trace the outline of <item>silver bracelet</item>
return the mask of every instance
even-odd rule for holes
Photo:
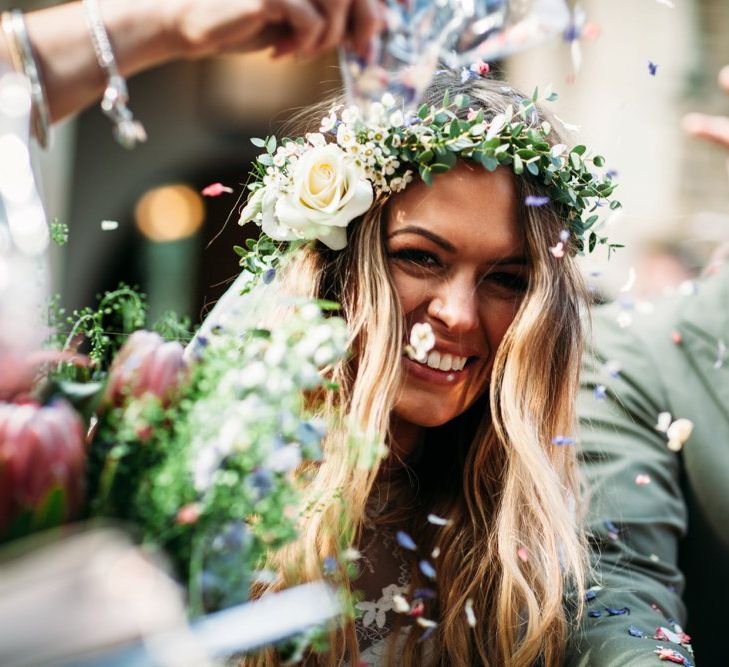
[[[113,124],[114,137],[124,148],[133,149],[138,143],[146,141],[147,135],[143,125],[135,119],[131,111],[128,107],[129,97],[126,81],[120,74],[110,40],[102,19],[100,8],[97,0],[83,0],[88,24],[93,45],[99,65],[104,72],[107,82],[101,105],[103,113],[110,118]]]
[[[50,141],[50,115],[45,88],[27,31],[23,13],[19,10],[11,10],[2,13],[2,28],[7,40],[10,55],[14,69],[29,80],[32,105],[31,126],[33,135],[42,148],[48,148]]]

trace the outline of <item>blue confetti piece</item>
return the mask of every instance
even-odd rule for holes
[[[561,231],[559,235],[560,241],[565,242],[569,239],[570,235],[569,231],[565,229],[561,230]]]
[[[594,390],[594,396],[596,400],[601,401],[605,399],[607,395],[607,388],[603,385],[597,385]]]
[[[411,538],[409,534],[403,531],[398,531],[396,535],[397,542],[402,548],[413,551],[417,551],[417,546],[413,539]]]
[[[657,71],[658,67],[658,64],[654,63],[651,61],[649,61],[648,66],[649,72],[651,76],[656,76]]]
[[[616,169],[610,169],[606,172],[605,176],[611,179],[614,179],[618,177],[619,173]]]
[[[527,207],[540,207],[544,206],[550,202],[550,198],[547,196],[540,196],[530,195],[525,198],[524,202]]]
[[[432,635],[436,628],[434,627],[428,627],[419,638],[417,641],[419,643],[425,641]]]
[[[420,571],[427,577],[431,579],[436,579],[436,572],[433,566],[426,560],[421,560],[419,564]]]
[[[593,590],[588,590],[585,594],[585,598],[584,598],[586,602],[589,602],[593,600],[597,597],[597,593]]]
[[[615,534],[619,533],[619,529],[612,521],[608,519],[604,519],[603,523],[604,523],[605,528],[610,532]]]
[[[626,615],[630,615],[630,610],[628,607],[618,608],[614,608],[606,606],[604,608],[607,613],[611,616]]]
[[[628,632],[630,636],[638,638],[642,638],[645,636],[644,632],[640,630],[637,626],[631,624],[628,628]]]
[[[270,284],[275,278],[276,274],[276,270],[274,269],[268,269],[263,275],[262,279],[265,284]]]
[[[588,611],[588,616],[592,618],[597,618],[601,617],[602,613],[600,611],[596,610],[590,610],[592,611]]]
[[[567,436],[557,436],[552,440],[552,444],[559,446],[575,445],[575,439]]]
[[[336,570],[337,562],[336,558],[329,556],[324,559],[323,566],[324,574],[329,575],[333,574]]]
[[[433,589],[427,588],[419,588],[414,590],[413,597],[415,599],[437,599],[437,594]]]

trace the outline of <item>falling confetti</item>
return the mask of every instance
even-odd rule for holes
[[[666,433],[668,429],[671,424],[672,418],[670,412],[662,412],[658,414],[656,426],[654,426],[655,430],[661,432]]]
[[[396,613],[406,614],[410,613],[411,609],[410,605],[407,601],[402,595],[397,594],[392,596],[393,608]]]
[[[417,545],[409,534],[403,531],[397,531],[396,536],[397,541],[400,546],[405,549],[412,551],[417,551]]]
[[[600,384],[595,387],[594,392],[594,396],[596,400],[600,401],[605,399],[607,395],[607,390],[605,385]]]
[[[530,195],[525,198],[525,205],[528,207],[540,207],[544,206],[549,203],[550,199],[548,196],[540,196]]]
[[[436,515],[432,513],[428,515],[427,520],[430,523],[434,525],[445,526],[450,524],[451,520]]]
[[[676,419],[666,430],[666,435],[668,439],[668,448],[672,451],[677,452],[681,450],[691,435],[694,425],[692,421],[684,418]]]
[[[550,252],[555,258],[559,259],[563,258],[565,253],[564,248],[564,243],[560,241],[555,246],[549,247]]]
[[[465,607],[465,612],[468,625],[473,629],[476,625],[476,619],[475,614],[473,610],[473,600],[469,598],[466,602]]]
[[[567,436],[560,436],[553,437],[552,444],[559,446],[572,445],[576,442],[574,438]]]
[[[433,559],[437,559],[440,555],[441,551],[440,547],[436,546],[431,552],[431,556]]]
[[[628,311],[622,310],[618,315],[616,319],[618,326],[622,329],[628,328],[632,325],[633,321],[633,317]]]
[[[646,634],[636,626],[631,624],[628,628],[628,633],[632,636],[638,638],[643,638]]]
[[[672,342],[677,345],[678,345],[682,344],[683,340],[682,335],[681,333],[677,331],[673,331],[671,335]]]
[[[604,608],[607,613],[611,616],[624,615],[630,615],[630,611],[629,607],[618,608],[614,608],[606,606]]]
[[[668,649],[661,647],[657,647],[654,653],[658,656],[661,661],[668,661],[676,664],[687,665],[691,664],[683,655],[672,649]]]
[[[650,75],[652,76],[656,76],[658,66],[657,64],[652,62],[653,61],[649,61],[648,66]]]
[[[565,130],[573,132],[581,132],[581,126],[569,123],[561,118],[555,114],[554,117],[563,127]]]
[[[431,579],[436,579],[436,572],[433,566],[426,560],[420,560],[419,565],[420,571],[427,577]]]
[[[100,226],[102,231],[114,231],[119,228],[119,224],[117,221],[107,220],[102,220]]]
[[[218,197],[226,193],[232,193],[233,189],[226,186],[220,183],[214,183],[204,188],[201,192],[202,195],[208,197]]]
[[[638,474],[635,479],[635,484],[640,486],[644,486],[650,484],[651,480],[650,476],[646,474]]]
[[[723,366],[726,356],[727,349],[725,344],[723,340],[718,340],[717,358],[714,364],[714,369],[719,369]]]
[[[528,560],[528,552],[526,548],[524,547],[519,547],[517,550],[517,555],[518,557],[521,561],[526,563]]]
[[[622,370],[622,365],[619,361],[615,360],[609,360],[604,364],[602,368],[603,372],[613,378],[617,378]]]
[[[435,346],[435,337],[430,323],[415,323],[412,328],[411,332],[409,345],[406,345],[404,349],[409,358],[418,361],[423,362],[427,357],[428,352]]]
[[[620,292],[625,293],[630,292],[633,288],[635,284],[637,276],[635,268],[631,266],[628,272],[628,278],[625,284],[620,288]]]

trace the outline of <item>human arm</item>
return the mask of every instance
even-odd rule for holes
[[[200,0],[102,0],[100,4],[104,23],[110,37],[121,74],[126,77],[166,62],[182,58],[194,58],[227,52],[248,51],[273,46],[277,55],[289,53],[304,57],[310,57],[339,44],[345,38],[362,52],[378,27],[380,10],[378,0]],[[27,29],[45,84],[51,118],[56,121],[82,109],[100,97],[105,85],[105,79],[98,65],[90,38],[83,7],[79,1],[26,14]],[[9,61],[8,45],[0,37],[0,60]]]
[[[654,428],[658,414],[670,404],[656,369],[661,365],[649,338],[629,329],[620,329],[615,322],[616,310],[603,309],[596,317],[594,335],[598,345],[586,355],[578,405],[581,422],[580,449],[581,468],[590,494],[587,522],[596,584],[602,587],[586,605],[586,614],[579,629],[571,636],[565,666],[574,667],[631,667],[660,664],[655,652],[657,644],[676,651],[694,662],[689,652],[679,644],[652,639],[658,627],[673,629],[673,623],[685,624],[686,612],[680,596],[683,588],[683,578],[678,568],[678,543],[686,531],[687,513],[679,482],[679,456],[668,449],[665,436]],[[606,362],[618,362],[622,369],[614,378],[605,369]]]

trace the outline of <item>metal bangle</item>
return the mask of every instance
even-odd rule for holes
[[[135,119],[131,111],[128,107],[129,97],[126,81],[119,71],[113,49],[106,29],[103,22],[99,5],[97,0],[83,0],[86,15],[92,42],[97,60],[107,79],[107,83],[101,104],[102,111],[112,121],[114,137],[122,146],[128,149],[134,148],[138,143],[146,141],[147,135],[143,125]]]
[[[29,80],[32,104],[31,126],[33,135],[42,148],[47,148],[50,143],[50,115],[45,88],[39,67],[29,38],[23,13],[19,9],[3,12],[1,21],[3,31],[6,36],[10,55],[14,69]]]

